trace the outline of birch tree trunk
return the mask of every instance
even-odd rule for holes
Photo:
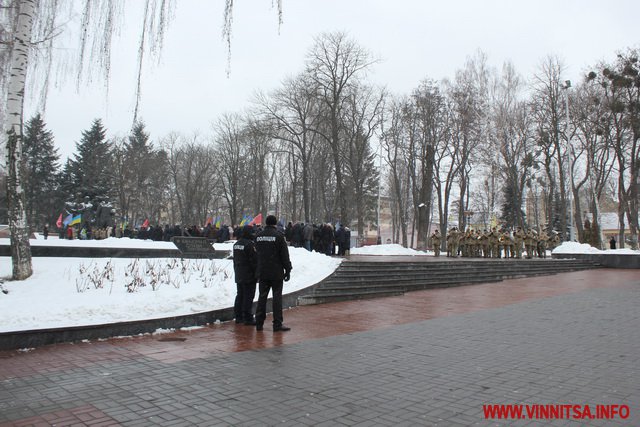
[[[31,254],[25,208],[25,195],[20,172],[22,160],[22,144],[23,136],[22,131],[25,84],[29,59],[29,47],[31,36],[33,17],[35,10],[35,0],[22,0],[18,2],[19,9],[17,26],[13,41],[10,66],[6,114],[8,139],[7,140],[7,156],[8,178],[7,189],[8,211],[8,219],[10,231],[10,240],[14,280],[24,280],[32,275]]]

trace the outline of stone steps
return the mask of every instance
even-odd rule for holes
[[[418,262],[388,262],[346,261],[330,276],[312,288],[309,293],[298,297],[298,304],[305,305],[358,299],[400,295],[410,291],[502,281],[503,280],[553,274],[595,268],[598,264],[577,260],[490,260],[469,260]]]

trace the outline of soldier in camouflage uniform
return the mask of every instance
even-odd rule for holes
[[[459,234],[457,227],[453,227],[450,231],[447,237],[447,244],[448,248],[447,248],[449,256],[454,257],[458,257]]]
[[[553,249],[554,249],[561,244],[561,241],[560,236],[557,231],[553,230],[550,238],[548,242],[549,249],[553,251]]]
[[[461,236],[461,240],[460,244],[463,258],[464,257],[472,257],[472,233],[471,229],[469,229]]]
[[[505,258],[509,258],[512,257],[512,253],[511,248],[512,242],[510,233],[507,229],[503,229],[500,238],[503,250],[504,256]]]
[[[534,254],[534,250],[536,245],[536,239],[534,235],[534,231],[530,229],[527,229],[524,240],[526,252],[526,258],[529,259],[533,258]]]
[[[521,227],[517,227],[517,228],[514,234],[515,256],[516,258],[521,259],[522,257],[522,252],[525,236],[525,234]]]
[[[479,242],[477,236],[478,238],[477,230],[471,232],[470,240],[471,256],[472,257],[478,257],[478,249],[479,245],[478,244]]]
[[[546,258],[547,243],[549,239],[549,237],[545,231],[543,230],[539,236],[538,241],[538,256],[541,258]]]
[[[441,241],[441,236],[438,229],[436,228],[434,232],[432,233],[431,238],[434,252],[434,256],[439,257],[440,253]]]
[[[466,235],[464,231],[460,230],[458,230],[458,252],[462,257],[466,257],[466,249],[465,245],[466,241]]]
[[[483,230],[483,231],[480,236],[480,240],[479,240],[481,248],[482,253],[482,257],[487,258],[489,257],[489,247],[488,234],[487,230]]]
[[[493,258],[500,258],[499,239],[500,236],[498,232],[496,227],[493,227],[490,233],[488,234],[490,250],[490,256]]]

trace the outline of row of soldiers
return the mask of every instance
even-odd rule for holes
[[[497,227],[484,231],[468,229],[466,232],[453,227],[447,232],[446,241],[447,257],[473,257],[496,258],[520,258],[524,256],[529,259],[534,257],[545,258],[547,249],[552,249],[560,244],[560,235],[554,231],[549,236],[544,230],[539,233],[535,230],[529,228],[524,230],[520,226],[513,232],[507,229],[498,230]],[[431,236],[435,256],[439,256],[442,243],[442,237],[437,228]]]

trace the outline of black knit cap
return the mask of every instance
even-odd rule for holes
[[[266,219],[266,225],[275,226],[277,223],[277,218],[273,215],[268,215]]]

